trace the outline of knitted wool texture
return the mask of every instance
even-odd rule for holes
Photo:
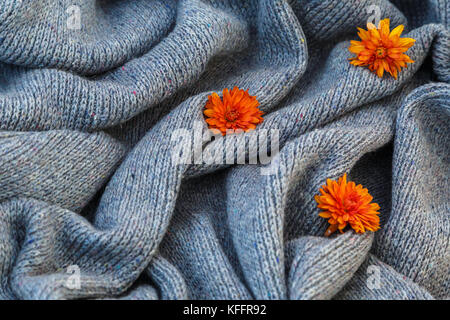
[[[0,299],[70,299],[74,298],[175,299],[441,299],[450,297],[450,201],[449,197],[450,179],[450,34],[449,30],[450,2],[445,0],[248,0],[137,0],[123,1],[65,0],[61,1],[1,0],[0,13]],[[171,164],[171,157],[179,142],[170,138],[176,129],[191,129],[200,121],[206,129],[202,112],[209,93],[236,86],[246,89],[259,100],[265,121],[256,129],[279,129],[279,165],[273,174],[261,175],[262,164]],[[397,81],[386,75],[381,79],[367,69],[350,65],[349,40],[357,40],[356,27],[365,27],[371,4],[379,7],[382,18],[390,18],[391,26],[406,25],[404,36],[418,40],[407,53],[415,62],[401,72]],[[365,186],[380,206],[381,230],[357,235],[351,229],[326,239],[323,235],[328,223],[320,216],[313,197],[327,178],[335,179],[347,172],[350,179]],[[71,4],[79,7],[81,30],[67,27]],[[70,265],[79,267],[80,288],[68,287]],[[230,135],[202,144],[205,152],[231,140]],[[379,287],[368,285],[378,273]]]

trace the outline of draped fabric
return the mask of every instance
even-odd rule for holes
[[[450,130],[450,2],[446,0],[153,0],[107,1],[1,0],[0,9],[0,299],[444,299],[450,297],[450,197]],[[350,65],[349,40],[357,40],[357,27],[365,28],[372,7],[393,26],[405,24],[404,36],[417,39],[407,53],[414,62],[400,72],[397,80],[387,74],[381,79],[366,68]],[[324,238],[328,222],[320,216],[314,197],[327,178],[336,179],[346,173],[351,181],[366,187],[380,207],[381,230],[357,234],[350,228]],[[265,120],[254,131],[205,139],[208,131],[203,112],[208,95],[236,86],[257,97]],[[261,137],[265,131],[271,162],[251,161],[263,146],[250,143],[255,134]],[[246,142],[244,164],[217,151],[233,149],[238,137]],[[198,161],[197,155],[218,155],[214,161]],[[182,153],[185,161],[174,163],[174,155]],[[278,140],[278,151],[270,143]]]

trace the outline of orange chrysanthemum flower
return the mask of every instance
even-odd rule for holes
[[[347,182],[346,174],[337,181],[327,179],[327,184],[322,186],[320,190],[321,195],[316,195],[315,198],[319,208],[323,210],[319,215],[324,218],[327,218],[330,225],[326,231],[324,236],[329,236],[338,229],[341,231],[349,224],[358,233],[363,233],[367,230],[371,231],[375,231],[379,229],[379,212],[376,211],[380,209],[379,204],[371,203],[373,197],[369,194],[367,189],[363,188],[360,184],[356,186],[354,182]]]
[[[256,125],[263,121],[262,114],[264,113],[258,109],[259,103],[255,97],[249,95],[248,90],[245,91],[236,87],[230,92],[227,88],[223,90],[223,102],[217,93],[212,93],[208,98],[205,108],[204,113],[207,118],[206,121],[209,125],[209,129],[217,129],[221,131],[222,135],[225,135],[227,130],[240,130],[247,131],[255,129]]]
[[[409,56],[404,54],[414,43],[416,39],[408,38],[401,38],[400,36],[404,28],[403,24],[398,26],[390,32],[389,19],[384,19],[379,22],[378,28],[371,23],[367,24],[368,31],[358,28],[358,34],[362,41],[352,41],[348,50],[358,56],[350,59],[352,64],[356,66],[367,66],[371,71],[376,73],[381,79],[385,70],[388,72],[396,79],[402,67],[407,67],[407,63],[413,63]]]

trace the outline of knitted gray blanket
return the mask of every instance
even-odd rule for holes
[[[444,299],[450,296],[450,17],[450,0],[128,0],[117,1],[73,0],[0,0],[0,299],[73,299],[77,298],[124,299]],[[346,174],[348,186],[322,189],[331,194],[350,192],[345,203],[316,196],[328,179],[337,181]],[[362,208],[371,201],[380,205],[377,216]],[[358,229],[358,223],[377,223],[380,230]],[[396,26],[405,26],[401,37],[416,40],[400,40]],[[388,38],[380,21],[390,21]],[[237,127],[244,129],[224,132],[210,129]],[[369,193],[366,204],[358,200],[361,192]],[[410,48],[394,49],[394,42]],[[240,103],[241,109],[229,108]]]

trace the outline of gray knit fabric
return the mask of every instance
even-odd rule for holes
[[[450,0],[154,0],[104,1],[86,0],[0,0],[0,299],[441,299],[450,298],[450,30]],[[224,161],[174,164],[173,154],[192,149],[192,140],[180,141],[172,137],[177,130],[208,132],[203,113],[208,94],[236,86],[250,91],[259,101],[265,118],[256,131],[239,134],[248,141],[245,164]],[[349,40],[357,40],[357,27],[365,27],[371,5],[379,9],[380,18],[390,18],[391,28],[404,23],[406,36],[417,40],[407,54],[416,62],[401,71],[397,80],[387,75],[380,79],[366,68],[350,65]],[[327,178],[336,179],[347,172],[351,180],[366,187],[380,206],[381,230],[357,235],[352,229],[324,238],[328,222],[319,215],[314,196]],[[252,145],[252,134],[278,129],[280,147],[271,164],[249,163],[261,146]],[[234,135],[201,141],[199,150],[211,155],[222,146],[233,147]]]

